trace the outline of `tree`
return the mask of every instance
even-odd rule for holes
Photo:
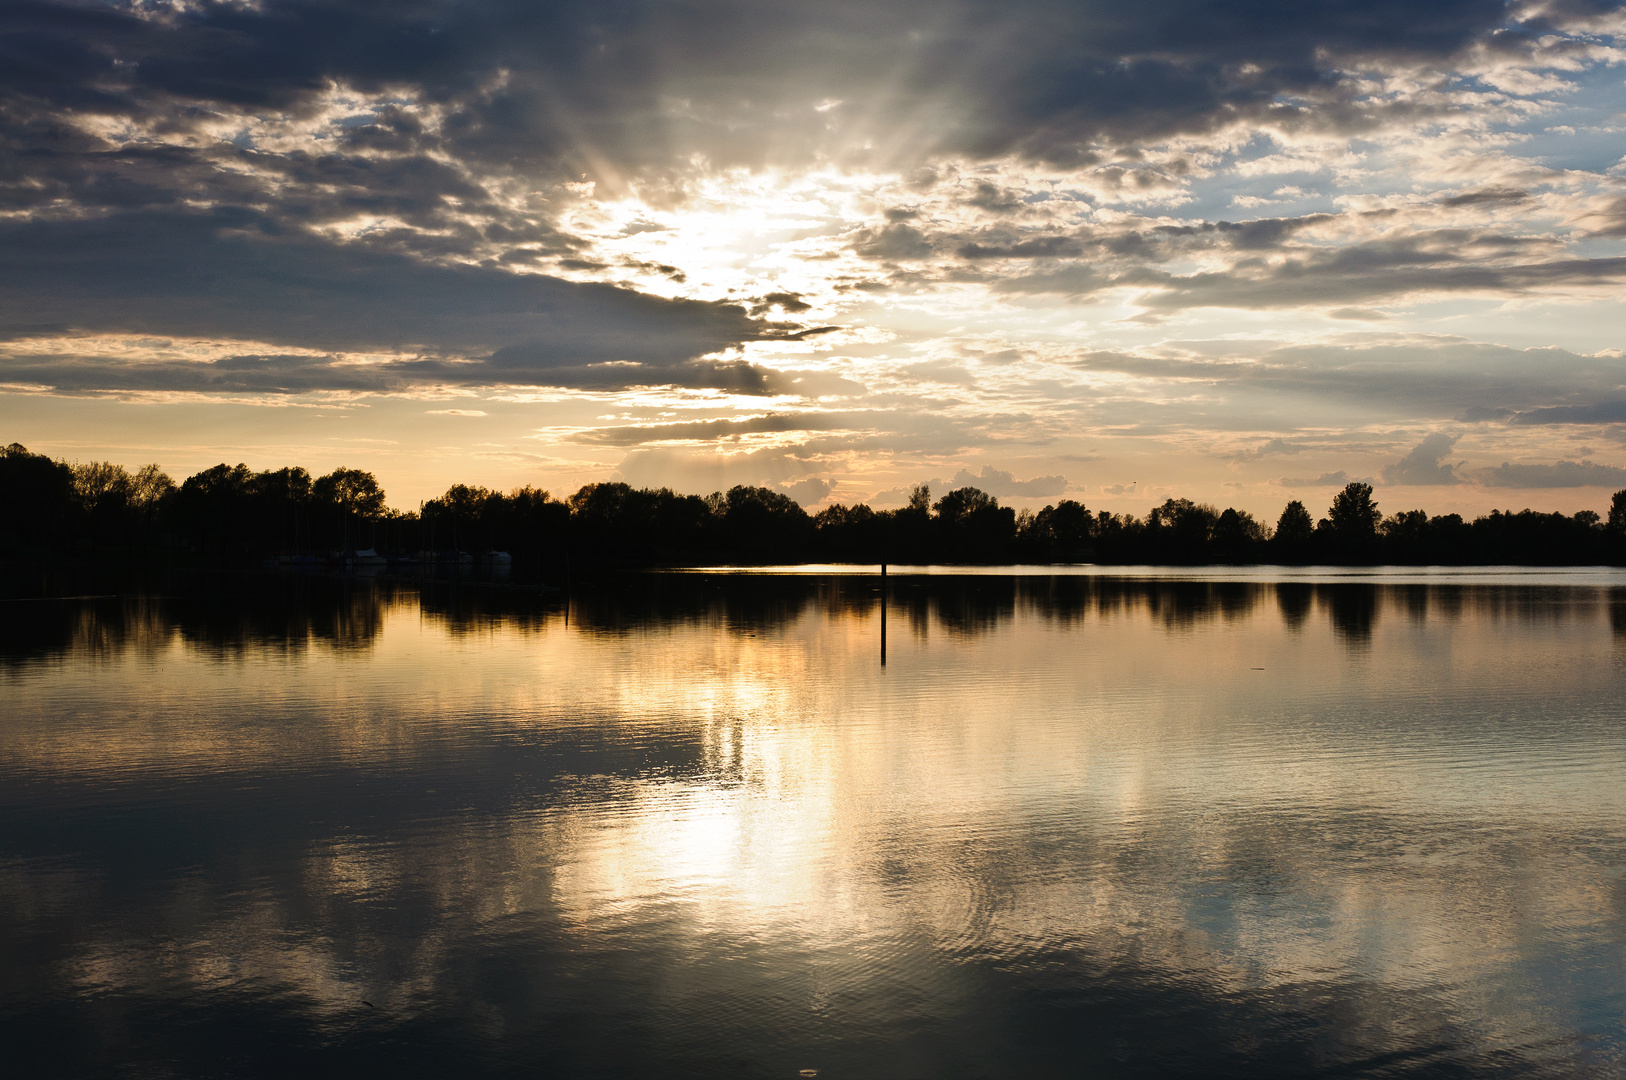
[[[312,486],[312,494],[319,501],[334,507],[346,514],[365,519],[381,517],[385,509],[385,493],[371,472],[340,467],[317,479]]]
[[[1095,522],[1086,507],[1074,500],[1063,500],[1059,504],[1046,506],[1035,515],[1023,514],[1018,520],[1018,535],[1026,556],[1043,561],[1077,561],[1087,556]]]
[[[997,499],[974,487],[965,487],[948,492],[935,506],[935,511],[939,520],[952,524],[957,524],[977,513],[997,506]],[[915,490],[923,492],[928,490],[922,485]],[[910,500],[913,509],[913,493]]]
[[[328,509],[331,515],[337,518],[337,539],[342,548],[348,549],[360,545],[359,532],[353,533],[352,526],[376,522],[386,514],[385,493],[371,472],[340,467],[314,481],[312,485],[312,500]]]
[[[880,561],[883,555],[881,531],[885,520],[864,503],[851,506],[835,504],[820,511],[813,519],[814,536],[819,549],[844,561]]]
[[[254,475],[250,486],[257,534],[256,542],[262,549],[290,554],[298,552],[307,553],[311,543],[310,522],[313,482],[307,470],[296,466],[263,471]]]
[[[738,485],[727,492],[724,533],[729,545],[737,555],[753,561],[776,561],[798,559],[812,526],[810,518],[797,502],[782,493],[765,487]]]
[[[1615,492],[1612,498],[1605,528],[1612,535],[1618,539],[1626,539],[1626,489]]]
[[[134,478],[121,466],[108,461],[72,465],[75,495],[81,509],[85,531],[93,547],[100,548],[117,545],[120,540],[128,547],[133,541],[133,530],[128,519]]]
[[[1409,510],[1392,515],[1382,521],[1379,530],[1383,537],[1388,561],[1400,563],[1422,563],[1431,561],[1429,543],[1431,536],[1429,515],[1423,510]]]
[[[907,506],[907,511],[924,516],[928,514],[931,506],[931,495],[929,486],[923,483],[914,485],[911,489]]]
[[[933,524],[939,540],[941,553],[951,560],[999,561],[1007,557],[1016,533],[1016,517],[1014,508],[1001,508],[996,498],[974,487],[964,487],[949,492],[935,506],[936,517]]]
[[[1298,562],[1309,558],[1313,541],[1315,528],[1313,520],[1304,503],[1299,500],[1292,500],[1287,504],[1279,517],[1274,534],[1271,540],[1272,557],[1284,562]]]
[[[1189,500],[1172,498],[1150,512],[1146,523],[1152,558],[1181,562],[1205,562],[1210,556],[1210,542],[1220,514],[1214,507]]]
[[[1314,526],[1312,518],[1303,502],[1299,500],[1292,500],[1287,504],[1279,518],[1275,532],[1275,539],[1287,543],[1307,543],[1313,534]]]
[[[1217,558],[1230,562],[1251,561],[1263,547],[1268,538],[1265,528],[1249,512],[1228,508],[1221,513],[1212,530],[1212,550]]]
[[[30,549],[60,547],[72,541],[71,511],[74,495],[74,475],[69,466],[28,450],[14,442],[0,451],[0,548]]]
[[[248,526],[254,474],[243,463],[233,466],[222,463],[191,476],[182,483],[177,501],[179,524],[201,553],[207,553],[212,545],[218,555],[240,554],[247,545],[252,531]]]
[[[1334,533],[1345,543],[1365,544],[1375,537],[1381,514],[1373,498],[1373,489],[1371,485],[1359,482],[1351,482],[1336,496],[1329,510],[1329,518]]]
[[[172,478],[154,462],[140,468],[132,477],[130,497],[130,505],[139,530],[142,546],[150,546],[153,541],[153,534],[161,515],[163,504],[176,496],[178,489]]]

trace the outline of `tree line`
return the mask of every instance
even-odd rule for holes
[[[873,563],[982,562],[1456,564],[1582,565],[1626,562],[1626,490],[1614,494],[1606,517],[1588,509],[1572,514],[1498,510],[1471,520],[1412,509],[1384,516],[1369,485],[1351,482],[1318,520],[1301,500],[1290,501],[1273,524],[1242,510],[1170,498],[1141,517],[1090,510],[1074,499],[1020,512],[975,487],[955,488],[935,500],[926,485],[917,485],[902,508],[877,510],[865,504],[831,506],[812,514],[774,489],[744,485],[702,497],[612,482],[587,484],[563,500],[533,486],[503,492],[458,483],[414,512],[391,509],[374,474],[344,467],[315,478],[300,466],[258,472],[222,463],[176,482],[154,464],[132,471],[107,462],[75,463],[54,460],[13,443],[0,452],[0,554],[10,558],[170,554],[219,563],[243,563],[278,555],[316,557],[370,548],[388,556],[502,550],[542,568],[563,558],[648,564],[842,562]]]

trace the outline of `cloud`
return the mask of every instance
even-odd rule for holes
[[[1268,456],[1285,455],[1295,455],[1315,447],[1279,438],[1270,439],[1256,447],[1244,450],[1235,455],[1232,460],[1239,463],[1251,462]]]
[[[478,410],[452,409],[443,409],[439,410],[427,410],[428,415],[441,415],[475,417],[483,417],[487,415],[486,411]]]
[[[619,478],[636,487],[670,487],[681,493],[703,493],[727,490],[739,484],[780,488],[795,477],[804,477],[818,465],[796,451],[778,447],[770,447],[755,451],[726,454],[675,448],[642,448],[630,451],[617,468]]]
[[[848,430],[887,420],[883,415],[797,412],[767,414],[753,417],[711,419],[610,427],[587,430],[575,436],[574,441],[617,446],[633,446],[657,442],[712,441],[752,434]]]
[[[781,490],[799,504],[805,506],[818,502],[828,495],[834,489],[834,485],[828,481],[820,478],[811,477],[792,483],[780,484]]]
[[[892,223],[881,227],[860,229],[853,237],[853,248],[858,254],[870,258],[885,260],[902,260],[930,258],[935,248],[922,231],[910,225],[901,223]]]
[[[1626,278],[1626,258],[1495,258],[1489,251],[1461,252],[1461,235],[1436,233],[1344,246],[1331,251],[1304,252],[1273,267],[1242,274],[1230,270],[1179,275],[1146,275],[1148,287],[1138,301],[1152,313],[1169,313],[1200,307],[1220,307],[1258,310],[1360,303],[1416,295],[1478,294],[1507,295],[1548,288],[1561,290],[1615,284]]]
[[[119,216],[67,223],[11,222],[0,226],[0,341],[49,334],[119,333],[244,340],[319,350],[419,353],[420,359],[368,367],[292,355],[232,356],[210,363],[112,365],[90,357],[7,359],[2,369],[7,380],[36,382],[72,391],[141,389],[300,392],[317,389],[386,391],[419,384],[580,386],[609,388],[666,383],[760,393],[779,392],[781,377],[763,367],[707,355],[792,332],[753,319],[738,305],[658,298],[611,286],[482,267],[427,264],[410,256],[286,233],[263,215],[236,212]]]
[[[1153,12],[1124,0],[1084,6],[1048,0],[990,5],[983,0],[909,1],[877,6],[846,2],[614,6],[437,0],[406,6],[336,2],[189,5],[144,18],[142,8],[68,6],[13,9],[5,29],[20,42],[4,79],[16,99],[46,110],[88,105],[112,116],[195,126],[211,115],[309,113],[330,86],[411,88],[410,104],[368,110],[335,130],[336,149],[464,161],[577,180],[583,164],[610,178],[681,166],[696,151],[721,167],[761,164],[769,146],[805,161],[860,140],[853,124],[882,125],[893,143],[912,142],[916,151],[1082,164],[1099,155],[1099,143],[1206,133],[1239,117],[1291,122],[1306,108],[1321,107],[1320,123],[1361,131],[1382,106],[1341,70],[1404,64],[1437,68],[1482,46],[1510,56],[1508,8],[1496,0],[1444,0],[1424,8],[1395,1],[1282,9],[1212,0],[1171,0]],[[1521,42],[1559,29],[1565,11],[1551,6],[1541,17],[1522,10]],[[985,180],[969,189],[971,199],[1003,210],[1009,196]],[[271,147],[273,139],[251,130],[226,133],[235,149]],[[876,103],[862,112],[819,108],[832,100]]]
[[[1506,416],[1523,409],[1541,418],[1544,408],[1580,398],[1606,398],[1626,391],[1626,369],[1615,357],[1580,354],[1557,348],[1519,349],[1437,335],[1343,335],[1340,343],[1282,344],[1268,341],[1171,342],[1148,350],[1091,350],[1072,357],[1070,365],[1085,371],[1122,373],[1146,379],[1208,385],[1257,400],[1265,394],[1369,408],[1381,403],[1403,415],[1441,418]],[[1599,422],[1613,414],[1613,404],[1592,411],[1558,412],[1555,421],[1575,416],[1575,422]],[[1497,413],[1481,404],[1464,413],[1464,401],[1501,401],[1509,412]]]
[[[881,507],[900,506],[907,504],[915,484],[909,484],[877,492],[868,500],[869,505]],[[932,492],[939,495],[950,489],[942,478],[935,477],[921,482]]]
[[[1351,478],[1346,471],[1341,470],[1334,472],[1328,472],[1314,478],[1281,478],[1276,481],[1278,485],[1289,488],[1312,487],[1341,487],[1351,482]]]
[[[996,469],[990,465],[983,465],[979,473],[973,473],[963,468],[958,471],[950,482],[952,488],[975,487],[991,495],[1003,497],[1016,496],[1049,496],[1061,494],[1068,489],[1068,479],[1061,475],[1047,475],[1019,481],[1011,473]]]
[[[1626,422],[1626,401],[1617,400],[1592,404],[1556,406],[1528,410],[1512,416],[1512,423],[1525,425],[1574,424],[1597,424]]]
[[[1428,436],[1398,462],[1384,467],[1381,472],[1383,483],[1390,485],[1455,485],[1463,482],[1456,472],[1457,467],[1440,463],[1456,443],[1457,437],[1438,432]]]
[[[1472,406],[1453,418],[1461,422],[1476,423],[1507,420],[1515,416],[1514,410],[1503,408],[1498,408],[1479,406]]]
[[[1504,206],[1527,202],[1531,197],[1528,191],[1510,188],[1487,188],[1441,199],[1440,204],[1447,207],[1479,206],[1484,205]]]
[[[1480,471],[1478,475],[1482,483],[1489,487],[1539,489],[1589,487],[1626,488],[1626,468],[1596,463],[1586,460],[1580,462],[1561,460],[1554,464],[1513,464],[1506,462],[1497,467]]]
[[[1626,279],[1626,258],[1600,238],[1626,234],[1626,202],[1590,136],[1554,151],[1561,125],[1604,114],[1600,87],[1619,46],[1616,7],[1489,0],[1306,5],[950,0],[574,5],[545,1],[150,3],[43,1],[0,9],[8,63],[0,66],[0,384],[67,395],[410,396],[534,386],[608,394],[675,386],[683,416],[595,429],[558,394],[537,424],[628,451],[657,444],[794,445],[802,466],[774,483],[852,472],[898,482],[898,462],[1018,458],[1052,474],[1085,439],[1128,472],[1112,441],[1145,438],[1169,454],[1275,436],[1236,462],[1350,445],[1349,431],[1432,427],[1452,416],[1508,420],[1534,442],[1542,425],[1623,422],[1626,381],[1619,359],[1407,333],[1451,326],[1427,300],[1484,301],[1486,335],[1529,318],[1511,340],[1583,343]],[[1065,491],[1065,478],[981,473],[976,484],[1018,495]],[[1192,339],[1150,342],[1144,325],[1161,320]],[[1423,460],[1390,466],[1398,478],[1446,468]],[[1587,310],[1572,321],[1550,319],[1556,298]],[[625,415],[656,416],[643,392]]]

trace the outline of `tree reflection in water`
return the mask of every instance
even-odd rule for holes
[[[215,577],[106,600],[17,602],[0,641],[0,1036],[19,1075],[655,1075],[998,1076],[1615,1075],[1625,1047],[1626,908],[1617,879],[1626,854],[1621,588],[983,575],[892,578],[897,633],[880,667],[878,577],[628,573],[563,598],[469,583]]]

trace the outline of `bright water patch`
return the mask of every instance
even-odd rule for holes
[[[0,662],[0,1040],[17,1075],[484,1076],[998,1077],[1153,1076],[1619,1076],[1626,1068],[1626,583],[1601,577],[1515,583],[1134,579],[1120,575],[910,576],[892,579],[883,667],[878,577],[636,574],[563,605],[481,590],[264,579],[146,598],[7,603]]]

